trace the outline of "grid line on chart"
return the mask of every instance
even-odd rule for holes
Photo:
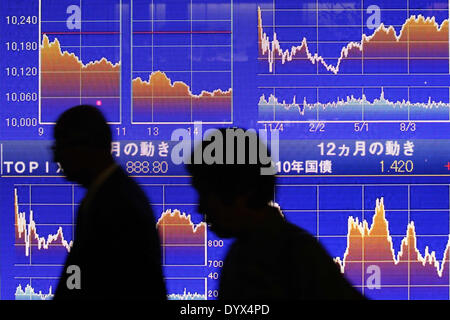
[[[351,184],[320,184],[278,184],[275,201],[280,207],[283,213],[288,214],[287,219],[294,223],[309,225],[308,230],[315,230],[314,236],[321,240],[330,240],[341,239],[343,244],[349,249],[355,241],[362,241],[361,259],[353,258],[346,262],[345,266],[357,265],[361,270],[359,282],[355,284],[362,292],[370,295],[374,286],[367,282],[365,270],[367,265],[380,265],[403,264],[407,265],[404,276],[404,280],[396,280],[401,283],[380,284],[380,288],[405,288],[409,299],[414,299],[416,293],[412,292],[411,288],[443,288],[450,287],[450,276],[447,283],[436,283],[433,277],[445,275],[444,270],[450,266],[450,262],[446,253],[448,248],[441,248],[442,244],[448,247],[450,226],[450,184],[441,183],[433,184]],[[375,199],[384,199],[382,212],[389,215],[384,217],[389,227],[386,233],[369,234],[371,241],[386,240],[392,241],[392,246],[393,261],[389,256],[384,259],[376,259],[364,244],[366,237],[365,233],[357,234],[350,234],[350,229],[344,232],[345,215],[349,220],[353,219],[355,213],[361,214],[361,220],[356,220],[361,227],[367,222],[366,228],[370,230],[375,222],[375,216],[378,212],[378,202],[375,208]],[[430,280],[422,280],[422,284],[417,283],[417,269],[419,261],[417,257],[412,255],[415,249],[419,251],[419,257],[426,258],[425,252],[435,252],[433,245],[437,245],[440,249],[436,253],[436,275],[431,275]],[[439,223],[448,226],[444,233],[438,231],[429,233],[423,225],[425,216],[432,213],[438,214],[446,223]],[[417,247],[407,247],[407,253],[400,258],[400,249],[399,244],[404,242],[410,234],[408,229],[413,227],[415,240],[407,243]],[[333,213],[342,223],[341,228],[335,229],[334,224],[327,223]],[[297,202],[288,201],[282,194],[296,195]],[[334,257],[342,257],[345,247],[340,247],[339,253],[332,251]],[[431,195],[437,195],[439,202],[427,200]],[[316,215],[316,225],[310,225],[312,217],[312,213]],[[404,233],[392,232],[391,229],[399,230],[404,223]],[[385,205],[387,209],[391,204],[395,204],[393,208],[384,210]],[[372,221],[368,213],[374,213]],[[431,245],[429,251],[423,247]],[[359,208],[354,208],[358,203],[359,196]],[[345,206],[353,207],[345,210]],[[289,209],[282,209],[285,205]]]
[[[131,1],[131,32],[132,36],[131,55],[132,100],[131,107],[131,124],[165,124],[169,125],[184,124],[191,124],[200,120],[205,124],[230,124],[233,120],[233,98],[231,93],[229,110],[222,110],[228,102],[227,97],[222,95],[232,89],[233,79],[233,24],[232,1],[224,0],[224,4],[230,4],[231,19],[221,19],[217,16],[213,19],[195,19],[194,14],[194,1],[188,0],[179,4],[178,10],[182,13],[184,4],[186,8],[186,17],[161,18],[157,11],[157,7],[152,0],[150,6],[150,15],[145,17],[138,11],[139,5]],[[218,65],[214,70],[214,65],[204,70],[198,70],[194,57],[196,48],[222,48],[230,51],[231,60],[228,66]],[[163,86],[162,81],[154,79],[162,72],[165,76],[164,81],[170,81],[172,85],[176,82],[185,86],[189,94],[180,96],[174,95],[154,96],[155,86]],[[204,85],[197,75],[205,75],[213,72],[224,79],[230,74],[230,84],[220,84],[216,89],[203,89]],[[160,43],[155,33],[165,33],[185,35],[186,44],[167,42]],[[230,36],[231,40],[224,38],[217,40],[211,37],[212,44],[194,39],[196,34],[216,34]],[[171,62],[158,60],[161,55],[172,47],[175,51],[170,53],[172,59],[177,59],[175,67],[171,66]],[[218,24],[217,31],[198,31],[195,24],[204,24],[207,28],[212,24]],[[214,103],[215,112],[204,111],[209,107],[204,107],[204,92],[207,93],[209,104]],[[144,60],[139,54],[146,51],[142,49],[148,49],[151,63]],[[176,27],[179,22],[187,23],[184,27],[177,30],[172,30],[170,24]],[[168,104],[172,110],[173,116],[169,119],[163,110],[168,108]],[[181,101],[186,100],[186,110],[177,105],[181,104],[175,100]],[[185,56],[177,54],[174,52],[184,53],[175,49],[186,49]],[[148,33],[150,37],[146,40],[137,37]],[[151,31],[142,31],[147,22]],[[155,30],[155,28],[169,28],[167,32],[163,29]],[[150,94],[145,95],[146,88],[152,88],[147,92]],[[154,25],[159,22],[164,23],[157,26]],[[184,67],[177,68],[179,64]]]
[[[312,91],[296,91],[288,89],[304,89],[297,86],[259,86],[258,123],[274,123],[299,124],[317,121],[325,123],[352,123],[360,121],[371,123],[399,123],[405,121],[429,123],[450,123],[450,86],[436,86],[425,81],[428,90],[443,88],[445,92],[432,91],[428,94],[420,93],[412,94],[407,85],[407,93],[395,92],[393,97],[386,100],[377,97],[362,102],[366,87],[358,85],[362,92],[360,97],[352,92],[330,92],[326,90],[332,87],[325,85],[329,77],[329,83],[337,82],[334,77],[347,77],[348,83],[364,84],[366,78],[374,76],[381,77],[400,77],[397,82],[409,83],[412,76],[448,77],[450,68],[448,51],[436,49],[432,55],[416,50],[420,44],[441,48],[440,44],[450,43],[449,38],[418,37],[420,29],[414,28],[424,21],[434,23],[432,32],[441,35],[442,28],[449,19],[438,13],[449,12],[449,8],[437,10],[419,7],[412,7],[409,0],[405,1],[404,8],[389,9],[381,8],[379,12],[405,13],[397,16],[400,20],[390,19],[389,23],[375,26],[366,26],[366,16],[364,1],[354,0],[355,8],[325,8],[316,0],[314,7],[304,8],[277,8],[277,1],[273,0],[270,7],[258,8],[258,29],[261,33],[259,41],[261,54],[257,56],[258,68],[257,76],[264,80],[275,79],[279,83],[297,82],[295,76],[311,76],[311,82],[317,82],[315,98]],[[397,41],[401,36],[404,43],[400,49],[390,40],[381,36],[376,38],[376,47],[369,44],[373,36],[393,27]],[[332,22],[334,12],[347,13],[355,20],[347,24],[341,21]],[[282,16],[296,17],[300,17],[309,17],[302,24],[299,19],[283,22]],[[334,28],[335,33],[326,33],[329,28]],[[380,68],[382,60],[389,67]],[[324,13],[330,13],[331,17],[327,19]],[[326,92],[318,92],[322,87]],[[345,36],[345,30],[349,31]]]
[[[74,105],[76,100],[80,104],[86,103],[100,106],[105,114],[109,124],[122,124],[122,71],[108,71],[109,67],[122,69],[122,4],[122,0],[116,0],[115,4],[118,9],[118,16],[109,20],[103,19],[72,20],[78,24],[75,31],[69,31],[60,28],[59,24],[68,22],[57,18],[42,19],[43,11],[49,9],[45,6],[49,2],[45,0],[39,0],[39,21],[38,25],[39,33],[39,75],[38,120],[40,125],[54,125],[58,114],[62,113],[66,109]],[[60,71],[56,70],[42,71],[42,59],[48,59],[42,54],[43,48],[43,35],[48,38],[49,46],[57,45],[62,53],[69,52],[70,56],[75,55],[75,62],[80,64],[80,68],[76,71]],[[108,94],[97,96],[84,92],[90,90],[90,82],[93,74],[117,75],[107,88],[101,88]],[[83,34],[113,34],[119,37],[111,42],[114,44],[83,45]],[[89,66],[93,61],[100,62],[104,57],[110,64],[101,71],[91,71],[87,74],[83,72],[83,66]],[[92,25],[114,24],[114,31],[86,31],[85,23]],[[88,64],[84,59],[94,50],[85,49],[110,49],[106,55],[101,52],[100,57],[91,58]],[[72,95],[59,95],[60,89],[52,83],[57,81],[67,91],[72,91]],[[65,45],[61,39],[69,34],[76,37],[71,45]],[[79,78],[72,82],[57,76],[71,74]],[[81,12],[86,9],[86,3],[81,0],[77,0],[76,4]],[[56,107],[56,99],[61,100]],[[77,90],[79,95],[73,96]],[[43,81],[43,74],[46,76]],[[117,59],[116,63],[112,62]]]

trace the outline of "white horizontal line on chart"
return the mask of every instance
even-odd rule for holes
[[[289,12],[296,11],[300,12],[304,12],[331,11],[335,11],[339,12],[344,11],[348,11],[361,12],[367,10],[364,8],[353,8],[355,9],[347,8],[339,8],[335,9],[331,8],[318,8],[310,9],[312,8],[307,9],[295,8],[290,9],[286,8],[280,9],[274,8],[276,9],[270,8],[272,9],[265,9],[261,8],[261,11],[270,12],[281,12],[285,11]],[[413,8],[408,8],[386,9],[379,9],[382,11],[399,11],[403,12],[412,11],[418,10],[416,11],[439,11],[448,12],[448,9],[430,8]]]
[[[444,60],[448,61],[449,57],[448,56],[444,57],[413,57],[409,56],[401,57],[371,57],[364,56],[360,57],[346,57],[345,60],[365,60],[363,61],[370,60],[420,60]],[[292,60],[293,60],[302,61],[300,60],[310,61],[310,59],[306,57],[305,58],[293,57]],[[335,57],[321,57],[324,59],[338,59]],[[267,58],[263,57],[258,57],[258,60],[267,60]],[[284,60],[281,58],[274,58],[275,61],[279,61]]]
[[[319,24],[319,25],[314,24],[304,25],[282,25],[276,24],[278,25],[264,25],[261,27],[266,28],[297,28],[295,27],[304,28],[315,28],[313,29],[322,28],[350,28],[361,29],[361,27],[366,27],[363,25],[342,25],[338,24],[334,25],[327,25],[323,24],[323,25]],[[403,27],[403,25],[393,25],[389,24],[389,26],[396,27]]]
[[[400,184],[381,184],[377,183],[367,184],[355,184],[357,183],[351,184],[352,183],[348,184],[323,184],[319,185],[315,184],[276,184],[277,187],[280,186],[284,187],[289,186],[298,186],[317,187],[319,188],[331,186],[334,187],[344,187],[348,186],[357,187],[375,187],[373,186],[380,187],[385,187],[394,186],[398,187],[402,186],[403,187],[410,186],[414,187],[415,186],[425,186],[429,187],[440,186],[445,186],[450,187],[450,184],[425,184],[421,183],[413,184],[415,183],[410,184],[406,183]]]
[[[296,123],[300,124],[303,123],[307,124],[314,123],[350,123],[352,124],[356,122],[373,123],[401,123],[405,122],[424,123],[450,123],[450,120],[417,120],[405,119],[403,120],[340,120],[342,121],[336,120],[314,120],[306,121],[308,120],[303,121],[289,120],[267,121],[260,121],[256,122],[261,124],[268,123],[290,123],[294,124]],[[379,175],[382,176],[392,176],[390,175]],[[432,174],[428,176],[433,176]]]
[[[25,276],[19,277],[21,276],[15,276],[14,279],[60,279],[60,277],[55,277],[47,276],[49,277],[37,276],[31,276],[27,277]]]
[[[188,244],[182,243],[184,244],[164,244],[162,241],[161,246],[164,247],[204,247],[207,245],[205,244]]]
[[[331,88],[346,89],[361,89],[363,90],[367,88],[374,89],[372,88],[385,89],[393,88],[400,89],[417,89],[421,88],[422,89],[439,88],[446,89],[450,88],[449,86],[405,86],[393,86],[387,85],[389,86],[261,86],[257,88],[260,89],[314,89],[327,89]]]
[[[195,99],[195,97],[192,97],[190,98],[186,96],[187,97],[171,96],[133,96],[133,99],[149,99],[153,98],[162,99],[182,99],[180,100],[187,99]],[[221,96],[209,96],[206,98],[211,99],[221,99],[225,97]],[[206,122],[201,122],[204,123]]]
[[[21,266],[26,267],[34,266],[37,267],[63,267],[66,265],[60,264],[14,264],[14,266],[23,267]],[[28,278],[30,277],[25,277]]]
[[[170,71],[164,70],[161,72],[168,73],[209,73],[213,72],[222,73],[230,73],[233,71],[231,70],[184,70]],[[133,70],[133,73],[153,73],[157,71],[157,70],[152,71],[148,70]]]
[[[53,224],[37,223],[34,224],[37,226],[66,226],[70,227],[76,225],[74,224],[61,223],[59,224],[55,223]],[[19,245],[21,244],[16,244]]]
[[[414,285],[410,284],[400,285],[381,285],[380,283],[379,287],[382,288],[403,288],[407,289],[408,288],[425,288],[442,287],[446,288],[450,286],[450,285]],[[367,285],[361,286],[363,285],[353,285],[353,287],[362,288],[374,289],[374,286]],[[390,261],[391,263],[393,262],[391,261]],[[371,260],[370,263],[372,262]],[[415,261],[410,261],[413,262]]]
[[[283,209],[281,206],[281,210],[284,212],[296,212],[300,213],[307,212],[316,212],[316,211],[332,213],[353,212],[361,212],[363,211],[368,212],[372,212],[375,210],[373,209],[320,209],[314,208],[316,209]],[[427,208],[425,209],[409,209],[411,210],[405,209],[384,209],[384,211],[389,212],[423,212],[427,214],[431,212],[449,212],[450,209],[433,209]]]
[[[318,236],[313,234],[314,237],[319,238],[349,238],[347,237],[354,238],[361,238],[361,236],[355,235],[354,236],[346,234],[338,235],[322,235],[322,234]],[[438,237],[442,238],[443,237],[448,239],[449,235],[448,234],[438,235],[429,235],[419,234],[415,233],[416,237]],[[407,234],[403,234],[395,235],[390,234],[391,237],[401,238],[405,238]],[[370,235],[371,238],[386,238],[386,235]]]
[[[197,122],[195,121],[176,122],[137,122],[135,121],[131,123],[134,124],[138,124],[136,125],[143,124],[141,125],[150,124],[168,124],[166,125],[175,124],[194,124]],[[233,124],[233,122],[232,121],[224,122],[208,122],[202,121],[202,124]],[[181,177],[190,177],[188,176],[178,176]],[[169,177],[167,176],[159,176],[162,177]],[[158,176],[152,176],[152,178],[156,177]],[[170,176],[173,177],[175,176]]]
[[[307,40],[308,43],[323,43],[328,44],[326,43],[333,44],[347,44],[350,42],[361,42],[361,40],[344,40],[340,41],[336,40]],[[409,43],[444,43],[444,44],[449,42],[448,40],[444,41],[435,41],[431,40],[427,41],[415,40],[409,40],[411,41],[406,41],[398,44],[404,44],[405,46]],[[284,40],[286,41],[277,41],[281,44],[294,44],[297,46],[299,42],[298,40],[294,40],[290,41],[288,40]],[[377,39],[377,44],[385,43],[390,44],[392,44],[392,41],[378,41]]]
[[[343,76],[362,76],[360,75],[369,76],[447,76],[450,74],[444,72],[440,73],[406,73],[408,72],[400,73],[344,73],[340,73],[336,75],[328,72],[327,73],[323,72],[323,73],[312,72],[310,73],[260,73],[256,75],[261,76],[308,76],[312,75],[317,76],[330,76],[334,77]]]

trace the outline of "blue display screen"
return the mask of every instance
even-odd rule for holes
[[[77,210],[86,190],[65,180],[59,165],[52,160],[53,127],[60,113],[78,104],[91,104],[102,110],[113,131],[112,155],[141,186],[150,200],[158,227],[164,225],[166,232],[161,236],[163,268],[169,299],[216,300],[221,269],[231,240],[222,239],[209,230],[198,211],[196,194],[185,166],[173,161],[174,131],[184,128],[194,140],[201,140],[208,129],[230,127],[253,129],[277,141],[277,186],[274,199],[287,220],[303,228],[318,238],[349,281],[370,299],[450,299],[450,84],[449,0],[374,0],[370,1],[290,0],[256,1],[222,0],[8,0],[0,2],[0,78],[0,299],[51,299],[73,240]]]

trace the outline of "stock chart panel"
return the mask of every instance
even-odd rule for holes
[[[221,269],[232,239],[222,239],[212,232],[198,211],[198,197],[183,163],[177,160],[178,130],[182,129],[197,143],[213,128],[234,127],[253,129],[268,138],[278,176],[274,202],[287,220],[307,230],[321,242],[346,278],[369,299],[450,299],[450,84],[449,30],[450,0],[305,0],[242,1],[238,0],[1,0],[0,102],[0,300],[52,300],[67,255],[73,245],[77,211],[87,190],[66,180],[60,165],[52,160],[53,127],[60,114],[74,105],[89,104],[101,109],[111,127],[114,140],[111,151],[114,158],[141,186],[151,203],[161,244],[161,258],[169,300],[217,300]],[[105,239],[105,245],[113,245],[113,239]]]
[[[232,9],[230,1],[219,1],[205,10],[205,5],[197,1],[184,0],[175,2],[157,3],[149,10],[149,1],[132,1],[132,122],[140,124],[171,123],[192,123],[197,120],[206,123],[231,124],[233,119],[232,104]]]
[[[261,79],[261,93],[258,101],[259,121],[277,121],[289,123],[307,123],[312,121],[329,122],[397,122],[408,121],[432,123],[449,122],[449,91],[448,87],[449,23],[447,6],[431,5],[424,1],[400,1],[384,2],[382,8],[371,2],[367,8],[362,7],[367,1],[337,8],[326,2],[318,1],[315,9],[305,8],[303,3],[294,4],[287,1],[276,1],[272,4],[258,7],[258,75]]]

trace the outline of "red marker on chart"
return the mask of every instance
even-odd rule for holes
[[[446,167],[449,172],[450,170],[450,162],[449,162],[445,165],[443,166]]]

